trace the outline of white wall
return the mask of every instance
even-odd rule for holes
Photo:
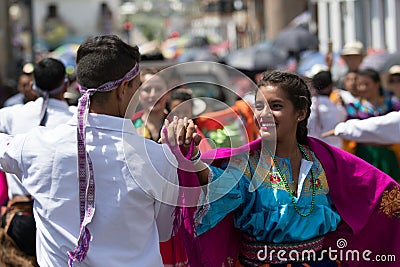
[[[34,5],[33,9],[34,15],[34,24],[36,33],[40,33],[43,22],[47,14],[47,6],[50,4],[56,4],[59,16],[64,19],[69,27],[73,30],[76,35],[80,36],[93,35],[98,33],[98,27],[97,25],[100,12],[100,7],[102,2],[106,2],[111,9],[116,20],[116,25],[118,25],[119,0],[33,0]]]

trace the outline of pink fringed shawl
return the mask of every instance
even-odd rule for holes
[[[326,173],[330,190],[330,197],[342,218],[342,222],[336,231],[328,234],[325,239],[324,247],[327,251],[331,247],[332,255],[343,261],[343,266],[379,266],[392,267],[399,266],[400,254],[400,186],[393,179],[366,162],[344,151],[331,146],[317,139],[309,138],[310,147],[322,164]],[[239,249],[240,233],[233,225],[233,213],[230,214],[214,228],[196,238],[193,221],[194,208],[182,208],[179,216],[183,221],[182,227],[186,230],[181,231],[191,267],[234,266]],[[261,138],[242,147],[233,149],[224,148],[213,150],[203,154],[202,158],[205,162],[217,165],[223,160],[240,153],[261,148]],[[179,175],[181,184],[188,186],[198,186],[196,174],[180,170]],[[386,262],[378,262],[374,260],[377,255],[387,255],[394,255],[396,261]],[[359,260],[352,256],[352,250],[358,250]],[[365,257],[370,259],[370,261],[363,260],[363,252]],[[338,242],[342,248],[338,249]]]

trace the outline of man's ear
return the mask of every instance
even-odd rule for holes
[[[120,100],[124,99],[124,96],[126,92],[126,90],[128,86],[129,81],[124,80],[121,84],[116,90],[117,95],[117,99]]]
[[[34,83],[35,82],[31,81],[29,83],[29,88],[27,90],[23,90],[26,92],[22,92],[25,94],[29,92],[31,92],[31,94],[38,97],[40,96],[38,92],[39,91],[36,91],[33,87]]]

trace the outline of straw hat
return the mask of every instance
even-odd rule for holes
[[[343,56],[352,55],[364,55],[365,53],[363,44],[359,41],[351,41],[347,43],[346,43],[341,52],[342,57]]]

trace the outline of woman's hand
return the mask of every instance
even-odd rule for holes
[[[196,171],[199,181],[200,185],[206,185],[208,182],[209,172],[209,168],[201,161],[199,151],[197,147],[201,140],[201,136],[197,132],[197,127],[192,120],[185,117],[184,119],[179,119],[175,115],[172,122],[165,120],[163,128],[161,134],[160,142],[168,144],[172,148],[178,145],[184,145],[188,151],[193,140],[195,146],[192,151],[190,160],[193,164],[194,170]]]
[[[201,141],[201,136],[197,132],[197,127],[192,120],[186,117],[182,119],[178,119],[175,115],[171,123],[166,119],[164,123],[163,129],[161,133],[161,137],[160,141],[163,143],[166,143],[173,147],[176,145],[184,145],[188,148],[193,139],[196,147]],[[198,151],[192,151],[196,153]]]

